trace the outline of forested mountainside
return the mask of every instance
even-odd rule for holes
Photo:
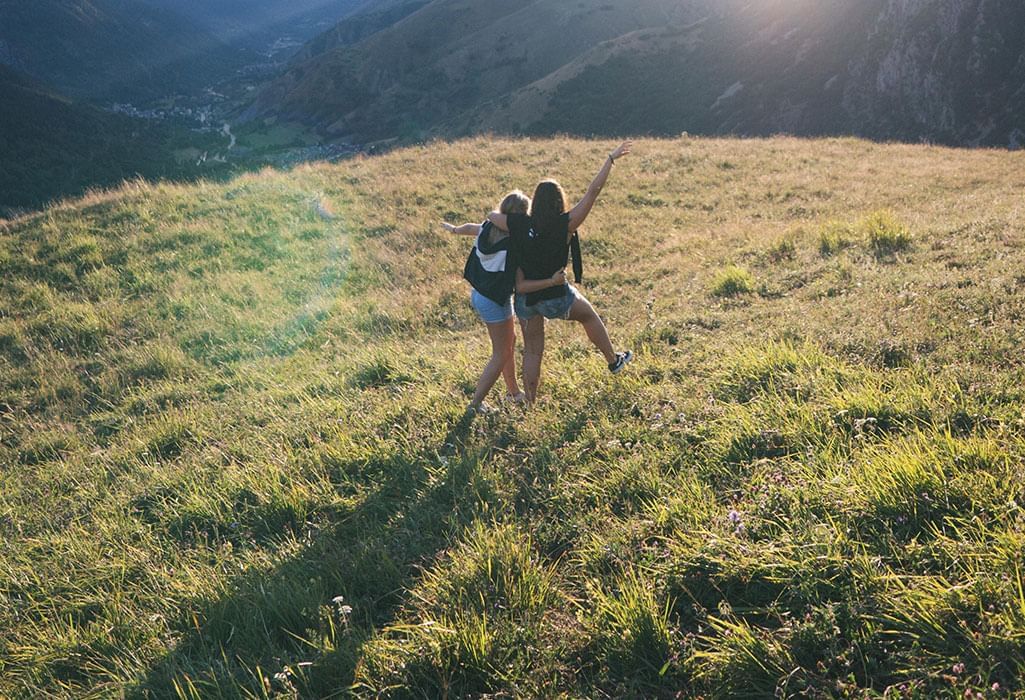
[[[241,57],[200,26],[180,14],[137,0],[33,0],[29,2],[0,2],[0,62],[57,87],[63,93],[76,97],[96,99],[135,99],[162,96],[207,85],[216,76],[230,75]]]
[[[378,25],[359,13],[309,44],[289,70],[261,93],[250,115],[283,117],[317,127],[326,135],[363,141],[394,136],[456,135],[486,131],[542,133],[768,134],[782,132],[806,135],[850,133],[880,139],[923,140],[962,145],[1018,146],[1025,138],[1025,29],[1025,6],[1011,0],[957,0],[940,4],[919,0],[753,0],[637,1],[633,2],[530,0],[465,3],[461,0],[435,0],[427,3],[390,1],[371,4]]]
[[[0,65],[0,176],[0,219],[19,209],[37,207],[55,197],[80,194],[87,188],[113,185],[136,176],[153,177],[180,177],[211,172],[209,167],[199,168],[187,158],[175,158],[176,131],[169,126],[105,112],[89,105],[72,101],[22,74]],[[188,137],[192,148],[203,145],[206,139],[216,143],[218,137],[192,134]]]

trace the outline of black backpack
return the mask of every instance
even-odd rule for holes
[[[574,231],[569,243],[573,274],[575,283],[579,284],[582,280],[582,274],[583,270],[582,263],[581,250],[578,232]]]

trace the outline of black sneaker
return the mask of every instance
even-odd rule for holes
[[[628,363],[632,360],[632,352],[628,350],[628,351],[617,353],[617,359],[608,365],[609,369],[612,374],[618,374],[625,366]]]

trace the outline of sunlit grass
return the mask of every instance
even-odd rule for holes
[[[614,174],[584,231],[585,292],[608,323],[614,342],[638,355],[626,372],[611,378],[578,327],[550,323],[541,402],[528,412],[511,405],[469,424],[461,413],[490,348],[459,278],[468,242],[446,236],[434,222],[483,216],[502,192],[553,174],[576,196],[610,145],[602,142],[477,140],[412,148],[384,156],[190,186],[134,184],[67,202],[0,228],[0,696],[224,698],[363,696],[638,697],[869,697],[1006,696],[1025,691],[1025,504],[1020,321],[1025,311],[1017,155],[835,140],[705,140],[640,141]]]

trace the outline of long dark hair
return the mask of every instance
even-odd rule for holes
[[[530,214],[533,224],[540,233],[555,231],[559,225],[559,220],[565,213],[567,209],[565,192],[556,180],[544,180],[539,183],[535,190],[531,206]]]

